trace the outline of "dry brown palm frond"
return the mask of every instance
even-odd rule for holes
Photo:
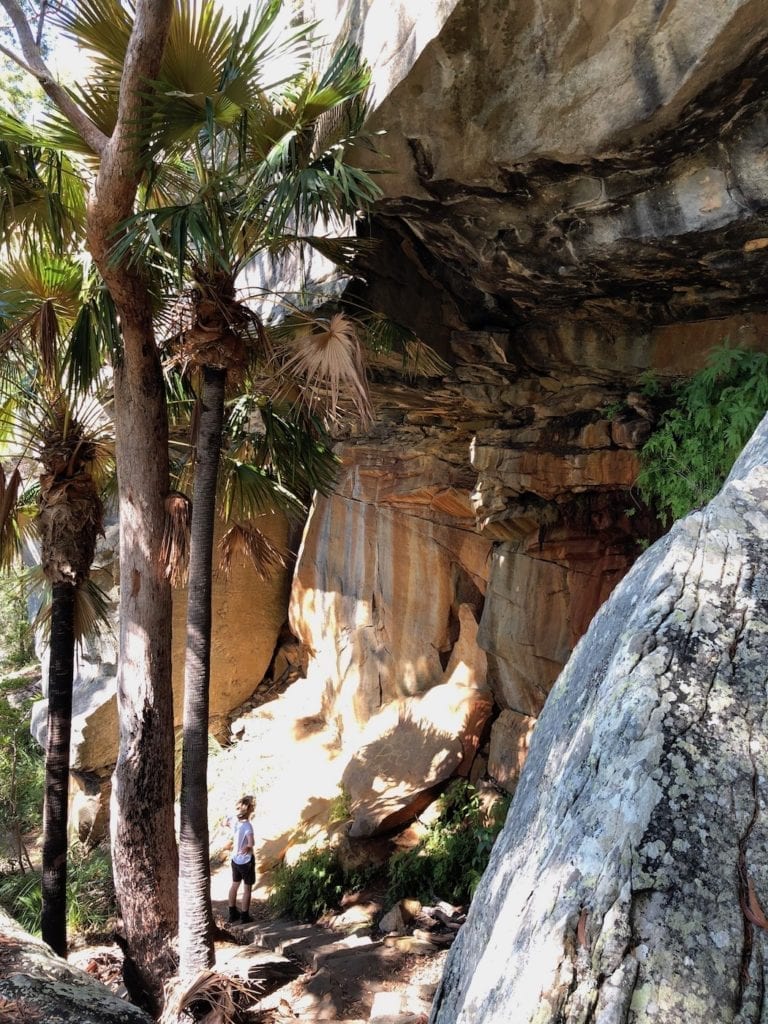
[[[238,978],[210,970],[203,970],[189,983],[176,978],[166,985],[165,991],[164,1010],[158,1024],[178,1024],[189,1021],[195,1021],[199,1024],[236,1024],[244,1007],[256,1001],[259,989],[252,983],[245,982]]]
[[[165,575],[174,587],[184,585],[187,581],[189,554],[191,519],[191,501],[181,492],[172,492],[165,498],[165,508],[166,512],[164,532],[161,547],[161,557],[165,566]]]
[[[271,541],[253,522],[247,521],[232,525],[222,537],[218,545],[220,554],[219,569],[225,578],[229,578],[234,560],[249,561],[261,579],[266,581],[278,567],[286,568],[289,563],[289,554]]]
[[[54,302],[49,299],[44,301],[41,307],[38,320],[38,333],[37,341],[42,367],[46,375],[50,378],[54,378],[57,370],[56,361],[59,338],[59,325]]]
[[[293,345],[294,350],[283,366],[284,373],[295,374],[302,378],[302,400],[313,408],[323,402],[327,403],[325,410],[330,419],[337,419],[341,394],[350,399],[361,421],[366,425],[373,419],[362,348],[354,321],[342,313],[336,313],[328,320],[315,320],[309,328],[296,336]]]
[[[419,339],[410,339],[405,342],[403,350],[403,366],[405,374],[410,377],[441,377],[447,374],[451,369],[450,365],[430,346]]]

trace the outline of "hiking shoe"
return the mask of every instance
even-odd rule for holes
[[[242,924],[251,923],[255,920],[247,911],[243,911],[240,915],[240,920]]]
[[[228,919],[229,923],[236,922],[240,920],[240,914],[237,908],[231,905],[228,910]]]

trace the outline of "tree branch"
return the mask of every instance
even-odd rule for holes
[[[88,231],[89,248],[118,306],[137,301],[136,286],[141,292],[140,273],[123,265],[118,269],[111,264],[109,254],[116,240],[114,229],[132,213],[137,187],[142,171],[142,138],[136,127],[141,124],[147,84],[158,77],[173,10],[173,0],[137,0],[131,34],[124,62],[117,117],[114,129],[101,155],[99,171],[89,202]]]
[[[102,155],[107,145],[107,137],[81,109],[67,92],[55,79],[45,63],[25,15],[17,0],[0,0],[0,3],[12,21],[26,63],[13,53],[3,48],[3,52],[17,64],[36,78],[45,92],[69,121],[87,145],[98,155]]]

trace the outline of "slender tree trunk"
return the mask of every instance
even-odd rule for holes
[[[180,977],[188,977],[214,964],[213,923],[210,889],[207,777],[210,668],[212,566],[217,480],[221,450],[226,370],[203,368],[202,412],[200,416],[193,498],[187,614],[181,800],[179,899],[180,927],[179,931]]]
[[[120,751],[114,777],[112,812],[114,873],[136,988],[145,988],[147,1005],[160,1005],[163,978],[174,971],[168,948],[176,926],[176,852],[173,815],[173,711],[171,681],[171,591],[163,573],[160,555],[168,487],[167,424],[162,372],[151,320],[152,300],[139,267],[116,264],[111,255],[119,227],[132,213],[143,164],[141,125],[150,84],[157,77],[171,22],[174,0],[135,0],[133,26],[123,66],[116,123],[111,136],[105,137],[49,72],[17,0],[0,0],[13,22],[26,60],[48,94],[99,159],[99,170],[87,206],[87,245],[119,311],[124,344],[121,362],[115,372],[118,479],[120,506],[120,660],[118,676]]]
[[[68,583],[55,583],[53,587],[48,690],[48,710],[46,747],[42,871],[42,937],[59,956],[67,957],[66,903],[67,863],[67,830],[70,738],[71,733],[74,660],[74,619],[75,585]]]

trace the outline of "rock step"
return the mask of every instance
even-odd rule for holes
[[[306,1024],[329,1020],[344,1024],[425,1024],[434,992],[432,986],[409,986],[407,991],[389,991],[385,988],[390,985],[410,953],[433,954],[439,951],[435,945],[407,936],[376,939],[355,934],[344,936],[319,926],[279,920],[250,927],[248,931],[255,946],[243,948],[241,956],[246,960],[249,950],[274,951],[271,955],[303,967],[308,973],[289,990],[282,989],[270,999],[262,1000],[261,1008],[276,1011],[275,1024],[280,1024],[279,1010],[284,1006],[294,1015],[285,1020],[295,1020],[297,1016]],[[342,1017],[344,1009],[369,1007],[371,1012],[364,1018]]]

